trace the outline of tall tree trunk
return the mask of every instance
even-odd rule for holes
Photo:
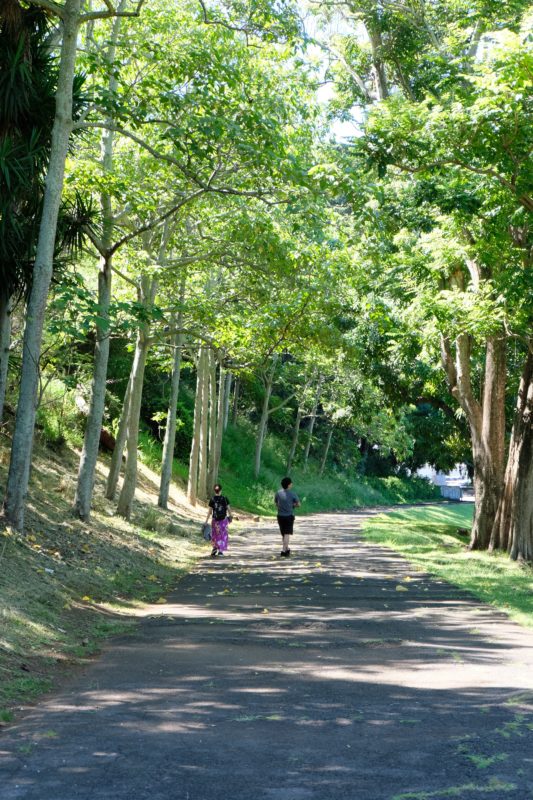
[[[121,470],[124,451],[126,443],[130,405],[131,390],[133,369],[133,362],[126,390],[124,397],[120,419],[115,442],[115,447],[113,451],[107,480],[105,496],[110,500],[114,500]]]
[[[202,501],[206,501],[207,497],[208,446],[208,437],[209,397],[209,353],[206,348],[203,356],[201,376],[202,381],[200,429],[199,451],[198,474],[198,498]]]
[[[442,338],[443,365],[446,371],[451,391],[462,407],[468,419],[471,435],[474,471],[475,510],[470,545],[470,549],[487,549],[490,543],[492,528],[503,490],[505,439],[506,340],[504,336],[488,338],[486,344],[484,384],[481,403],[474,396],[471,384],[471,342],[467,334],[461,334],[456,341],[456,355],[455,364],[448,339]]]
[[[217,367],[214,352],[210,349],[208,358],[209,370],[208,378],[209,394],[208,451],[208,463],[207,482],[208,492],[210,492],[214,484],[216,449],[217,421],[217,382],[216,369]]]
[[[31,290],[27,308],[19,395],[8,477],[3,507],[6,520],[17,530],[23,530],[25,505],[28,487],[33,443],[39,376],[39,367],[44,319],[52,273],[57,224],[63,186],[65,166],[72,126],[72,98],[81,0],[66,0],[62,9],[63,30],[51,147]]]
[[[516,405],[504,483],[503,494],[491,534],[491,549],[507,550],[513,559],[533,561],[533,374],[533,352],[529,350],[523,370]]]
[[[149,345],[149,322],[142,322],[138,333],[132,374],[127,433],[126,465],[122,487],[117,506],[117,513],[127,519],[130,518],[137,480],[137,459],[139,426],[145,369]],[[153,304],[157,290],[157,283],[146,276],[142,276],[140,298],[146,309],[150,310]]]
[[[189,472],[187,496],[189,501],[192,505],[196,505],[198,493],[198,474],[199,454],[200,432],[202,408],[203,374],[204,347],[200,347],[199,353],[197,359],[197,373],[192,442],[189,463]]]
[[[277,359],[274,355],[271,368],[267,375],[265,383],[265,393],[263,402],[262,411],[257,433],[254,466],[254,477],[258,478],[261,467],[261,463],[262,449],[267,430],[269,411],[269,407],[276,367]]]
[[[373,21],[367,21],[366,26],[370,41],[372,53],[372,58],[375,88],[378,100],[384,100],[389,96],[389,92],[385,66],[382,55],[383,53],[383,44],[381,31],[379,27],[379,22]]]
[[[214,450],[213,484],[219,480],[219,474],[221,458],[221,454],[224,430],[225,415],[227,407],[226,398],[227,400],[227,392],[229,389],[227,379],[221,364],[219,372],[218,402],[217,407],[216,435],[215,439]]]
[[[163,448],[160,487],[158,501],[159,507],[166,509],[168,504],[169,490],[171,479],[176,435],[177,405],[179,390],[182,353],[182,347],[184,338],[183,334],[179,333],[173,336],[174,353],[171,377],[171,388]],[[183,311],[179,312],[177,319],[173,318],[173,322],[179,330],[182,326],[183,320]],[[184,288],[183,281],[181,294],[183,300]]]
[[[235,380],[234,385],[233,405],[232,414],[232,424],[236,425],[238,414],[239,398],[240,394],[241,382],[238,376]]]
[[[98,278],[98,315],[96,325],[96,334],[90,404],[79,467],[76,495],[74,502],[74,514],[83,520],[87,520],[90,515],[100,437],[105,407],[106,385],[110,346],[110,309],[112,293],[112,260],[111,249],[114,223],[111,195],[107,192],[102,192],[100,200],[102,216],[102,233],[100,266]],[[117,17],[114,21],[106,56],[109,64],[113,64],[108,83],[109,93],[111,97],[118,88],[118,75],[115,60],[117,42],[123,18]],[[101,145],[103,174],[109,176],[113,168],[113,156],[114,134],[111,130],[113,119],[107,118],[108,127],[103,131]],[[121,0],[118,11],[123,11],[127,0]]]
[[[96,324],[96,334],[90,404],[79,468],[76,494],[74,502],[74,514],[82,520],[87,520],[90,514],[99,444],[105,405],[106,386],[110,344],[110,325],[109,314],[111,299],[111,255],[102,257],[98,280],[98,296],[99,312]]]
[[[309,454],[316,420],[318,407],[322,390],[323,379],[321,375],[318,380],[316,393],[313,408],[312,410],[310,423],[308,431],[308,436],[304,453],[304,471],[307,470]]]
[[[224,412],[223,423],[224,431],[227,429],[229,418],[230,396],[231,394],[232,383],[233,377],[231,372],[227,372],[225,380],[224,397],[225,397],[224,404]]]
[[[9,356],[11,340],[12,318],[12,311],[9,297],[4,292],[0,292],[0,425],[3,421],[4,407],[7,388],[8,376]]]
[[[327,461],[328,456],[331,444],[334,428],[332,424],[329,429],[324,450],[319,472],[320,477],[323,475]]]
[[[299,437],[299,433],[302,416],[302,409],[299,404],[297,411],[295,422],[293,429],[293,433],[292,438],[291,445],[286,465],[286,474],[290,473],[295,455]]]

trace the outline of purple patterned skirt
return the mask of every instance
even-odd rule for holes
[[[222,552],[226,552],[228,545],[228,519],[226,518],[222,520],[212,520],[212,530],[211,539],[213,546]]]

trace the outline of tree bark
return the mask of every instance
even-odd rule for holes
[[[389,92],[385,66],[382,56],[383,44],[381,31],[378,26],[380,24],[373,21],[367,21],[366,26],[370,41],[372,53],[372,58],[375,88],[377,97],[380,101],[385,99],[389,96]]]
[[[301,406],[298,406],[295,422],[293,430],[293,434],[289,454],[287,459],[286,468],[286,474],[290,473],[295,455],[299,437],[299,433],[302,416],[302,411]]]
[[[334,428],[332,424],[329,429],[324,450],[319,472],[320,477],[322,477],[326,465],[329,452],[333,434]]]
[[[169,489],[172,476],[172,470],[176,435],[177,405],[179,390],[183,341],[184,337],[182,333],[173,335],[174,353],[171,378],[171,390],[168,409],[163,449],[161,475],[158,502],[159,507],[166,509],[168,505]],[[180,330],[183,323],[183,311],[180,310],[176,321],[173,317],[172,323]],[[185,283],[183,278],[181,290],[181,297],[183,301]]]
[[[312,441],[313,433],[316,420],[318,407],[322,390],[323,379],[321,375],[318,380],[316,393],[308,432],[308,436],[304,453],[304,461],[303,466],[305,472],[307,470],[309,454]]]
[[[39,367],[44,319],[53,267],[54,250],[58,217],[63,187],[65,166],[72,126],[72,98],[81,0],[67,0],[62,8],[63,32],[56,98],[56,107],[52,135],[51,147],[31,289],[27,310],[18,405],[13,438],[9,471],[3,508],[6,521],[18,530],[23,530],[25,505],[28,487],[33,443],[39,376]]]
[[[503,493],[491,534],[490,550],[499,549],[508,551],[513,559],[533,562],[533,430],[532,426],[533,414],[533,353],[529,349],[522,373],[515,411],[507,464],[505,473]]]
[[[0,425],[3,421],[4,406],[7,388],[8,376],[9,356],[11,340],[12,318],[12,311],[9,297],[2,292],[0,295]]]
[[[126,443],[131,392],[133,365],[132,365],[125,394],[116,438],[115,447],[113,451],[106,487],[105,495],[107,499],[114,500],[121,470],[124,451]]]
[[[117,506],[117,513],[127,519],[131,516],[132,506],[135,493],[137,478],[137,458],[139,425],[145,369],[149,345],[149,322],[141,322],[137,339],[133,365],[127,431],[127,445],[126,464],[123,483]],[[153,304],[157,290],[157,283],[146,276],[142,276],[140,298],[146,308],[150,309]]]
[[[189,502],[194,506],[197,501],[198,475],[200,428],[202,408],[202,401],[203,379],[202,375],[204,354],[204,349],[200,346],[197,362],[197,373],[196,390],[194,412],[193,433],[189,463],[189,468],[188,489],[187,494]]]

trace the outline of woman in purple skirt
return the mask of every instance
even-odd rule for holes
[[[214,486],[214,496],[210,499],[208,512],[206,522],[207,523],[212,515],[212,528],[211,539],[213,547],[210,557],[222,556],[227,549],[228,545],[228,525],[231,520],[229,500],[221,494],[222,487],[219,483]]]

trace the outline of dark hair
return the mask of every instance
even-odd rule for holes
[[[215,493],[220,492],[222,489],[222,487],[219,483],[215,484],[214,489]]]
[[[285,489],[287,489],[292,483],[292,481],[290,477],[284,477],[281,481],[281,486]]]

